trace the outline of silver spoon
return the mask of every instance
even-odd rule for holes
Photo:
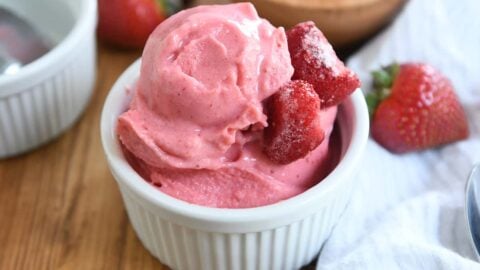
[[[473,246],[478,259],[480,259],[480,163],[475,165],[471,172],[467,182],[466,189],[466,203],[465,207],[467,222],[469,229]]]
[[[40,57],[48,51],[50,46],[48,46],[46,41],[27,21],[5,8],[0,6],[0,75],[5,74],[11,75],[17,73],[23,65],[25,65]]]

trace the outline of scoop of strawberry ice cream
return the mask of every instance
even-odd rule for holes
[[[266,126],[266,119],[261,102],[289,80],[293,73],[288,51],[285,32],[282,28],[276,28],[266,21],[259,18],[251,4],[239,4],[222,6],[204,6],[180,12],[160,25],[149,38],[143,53],[141,72],[136,95],[129,111],[120,118],[120,130],[126,130],[120,134],[124,141],[127,136],[135,141],[135,147],[142,145],[142,150],[137,152],[132,143],[124,142],[131,151],[151,165],[159,167],[166,166],[204,168],[218,168],[224,154],[236,141],[240,130],[247,129],[252,125]]]
[[[215,207],[250,207],[272,203],[295,195],[302,192],[317,182],[324,175],[329,162],[328,137],[332,130],[336,114],[336,106],[322,112],[322,125],[327,139],[304,159],[285,165],[274,164],[262,152],[262,131],[268,125],[263,103],[284,84],[289,81],[293,72],[284,28],[275,28],[266,20],[259,18],[253,6],[248,3],[219,6],[201,6],[180,12],[160,24],[150,37],[144,50],[140,74],[129,110],[120,116],[117,131],[129,162],[147,180],[158,186],[161,191],[188,202]]]

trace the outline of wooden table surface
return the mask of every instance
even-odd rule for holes
[[[136,236],[129,222],[116,184],[108,169],[101,145],[99,124],[102,107],[109,90],[120,74],[141,55],[141,51],[131,51],[117,50],[98,45],[97,80],[91,101],[85,112],[72,128],[55,140],[27,154],[0,161],[0,270],[21,269],[145,269],[168,269],[147,252]],[[224,3],[228,0],[195,0],[192,5],[201,4]]]
[[[129,222],[116,184],[108,169],[100,141],[99,120],[104,101],[109,90],[120,74],[141,55],[141,51],[127,51],[117,50],[98,45],[97,81],[91,101],[85,112],[72,128],[50,143],[24,155],[0,161],[0,270],[21,269],[145,269],[167,270],[142,245],[136,236]],[[199,0],[203,3],[221,2],[226,0]],[[313,269],[312,265],[306,269]]]
[[[108,91],[121,73],[141,55],[140,51],[122,51],[104,47],[100,45],[98,49],[98,65],[96,86],[90,103],[83,115],[72,128],[55,140],[27,154],[0,161],[0,269],[33,269],[37,270],[48,269],[166,269],[142,245],[136,236],[129,222],[116,184],[108,169],[101,145],[99,125],[101,110]]]
[[[0,269],[166,269],[144,249],[134,233],[126,215],[120,195],[115,182],[108,169],[103,153],[99,133],[100,112],[109,89],[124,69],[140,56],[140,51],[120,51],[99,46],[97,81],[91,101],[84,114],[71,129],[52,142],[24,155],[0,161]]]

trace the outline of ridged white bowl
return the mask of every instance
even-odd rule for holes
[[[17,74],[11,75],[0,75],[0,159],[22,153],[38,146],[54,138],[60,134],[75,122],[84,110],[92,93],[95,79],[96,67],[95,28],[97,20],[96,0],[37,0],[33,1],[21,0],[0,0],[0,5],[10,9],[27,19],[46,37],[56,43],[55,47],[46,54],[33,62],[21,68]]]
[[[345,209],[356,182],[354,171],[361,157],[368,136],[368,114],[362,93],[358,90],[340,106],[338,118],[343,140],[343,157],[334,171],[320,183],[300,195],[272,205],[246,209],[222,209],[205,207],[191,204],[178,200],[159,191],[144,180],[130,167],[123,155],[115,132],[118,116],[126,110],[132,93],[132,86],[138,78],[140,61],[137,61],[121,76],[113,87],[105,103],[101,119],[101,134],[104,150],[112,173],[118,184],[131,222],[138,236],[146,248],[163,263],[174,269],[218,270],[223,269],[296,269],[310,262],[316,257],[335,224]]]

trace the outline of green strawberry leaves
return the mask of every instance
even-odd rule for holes
[[[372,72],[373,82],[373,90],[369,92],[366,96],[366,101],[368,108],[370,118],[372,118],[379,104],[390,95],[392,86],[395,79],[400,69],[400,64],[394,63]]]

